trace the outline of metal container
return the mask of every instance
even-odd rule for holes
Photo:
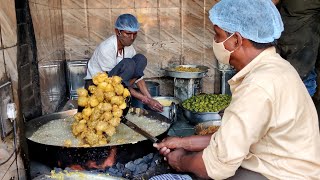
[[[152,98],[160,102],[163,106],[163,112],[159,113],[161,114],[168,118],[168,119],[172,120],[172,122],[177,120],[177,115],[178,105],[181,104],[181,100],[179,98],[166,96],[157,96]],[[167,101],[172,103],[164,104],[166,103],[161,103],[161,101]]]
[[[217,120],[213,121],[208,121],[200,123],[195,126],[195,132],[196,134],[200,134],[200,132],[210,127],[211,126],[216,126],[220,127],[221,125],[221,120]]]
[[[69,94],[69,98],[72,99],[77,99],[78,97],[77,93],[76,92],[77,89],[80,88],[84,87],[85,83],[84,77],[86,76],[87,70],[87,64],[88,60],[69,60],[71,61],[67,61],[67,78]]]
[[[151,96],[159,96],[160,88],[160,84],[156,82],[152,81],[145,81],[146,84],[149,92]],[[136,98],[134,97],[132,97],[131,105],[134,107],[141,108],[145,107],[144,106],[142,102]],[[140,90],[136,87],[133,88],[138,91]]]
[[[231,95],[230,84],[229,86],[228,81],[235,75],[235,71],[233,70],[230,70],[226,71],[221,71],[221,86],[220,84],[221,88],[221,94],[226,94]]]
[[[176,65],[178,66],[164,68],[165,71],[167,76],[178,78],[188,79],[195,78],[202,78],[206,76],[206,72],[207,73],[209,68],[207,66],[197,65]],[[175,68],[179,66],[183,67],[187,67],[198,68],[201,70],[198,72],[192,72],[176,71]]]
[[[174,97],[176,97],[182,100],[183,101],[195,95],[197,95],[201,93],[202,89],[202,79],[200,78],[194,79],[190,79],[174,78]]]
[[[209,121],[221,120],[222,116],[221,117],[221,112],[199,112],[191,111],[187,109],[182,106],[181,106],[184,115],[190,123],[196,125],[196,124],[204,122]]]

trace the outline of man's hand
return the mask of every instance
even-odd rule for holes
[[[150,100],[148,104],[147,103],[148,107],[149,107],[154,110],[159,112],[163,112],[163,107],[157,100],[150,98]]]
[[[206,147],[205,144],[209,145],[208,144],[211,136],[194,136],[190,137],[171,137],[165,138],[162,142],[153,144],[153,146],[159,150],[160,154],[162,154],[168,162],[171,167],[178,171],[183,172],[191,172],[202,178],[209,178],[207,174],[205,166],[202,157],[202,150]],[[191,146],[195,144],[195,148]]]
[[[179,172],[183,172],[185,171],[183,165],[183,161],[181,160],[183,156],[185,156],[187,153],[188,152],[181,148],[177,149],[166,155],[165,155],[168,162],[170,166],[174,169]]]
[[[164,111],[163,110],[163,106],[156,100],[145,96],[142,98],[142,102],[147,105],[153,110],[160,112]]]
[[[165,156],[169,154],[171,151],[172,150],[179,148],[184,148],[183,145],[183,139],[178,137],[170,137],[163,139],[162,142],[153,144],[153,146],[159,150],[159,153]]]

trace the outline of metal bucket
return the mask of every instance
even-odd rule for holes
[[[152,81],[145,81],[146,84],[149,92],[151,96],[159,96],[160,88],[160,84],[156,82]],[[132,107],[142,108],[144,107],[142,102],[136,98],[134,97],[132,97],[132,101],[131,103]],[[136,86],[134,89],[140,92],[138,88]]]
[[[156,100],[160,102],[163,106],[163,112],[159,113],[170,119],[173,122],[177,120],[177,114],[178,106],[181,102],[181,100],[180,99],[176,97],[164,96],[158,96],[156,97],[152,97]],[[167,102],[164,102],[165,101]]]

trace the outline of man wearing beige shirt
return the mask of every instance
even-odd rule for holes
[[[232,65],[238,73],[229,81],[232,93],[232,100],[230,106],[225,110],[221,126],[215,134],[204,136],[194,136],[181,138],[175,137],[167,138],[162,142],[154,145],[166,158],[171,166],[178,171],[185,172],[190,172],[202,178],[223,179],[293,179],[320,179],[320,138],[317,112],[308,92],[295,69],[275,51],[274,44],[275,40],[279,38],[283,29],[283,25],[280,15],[271,0],[221,0],[209,12],[209,17],[213,25],[214,34],[213,47],[216,58],[222,63]]]

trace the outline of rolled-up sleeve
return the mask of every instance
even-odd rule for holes
[[[229,107],[225,110],[221,126],[217,132],[212,137],[209,146],[204,151],[202,156],[208,175],[214,179],[225,179],[234,175],[236,171],[249,153],[249,150],[252,145],[257,142],[266,134],[271,115],[273,113],[272,104],[273,101],[264,89],[255,84],[245,84],[238,86],[232,96],[232,101]]]

